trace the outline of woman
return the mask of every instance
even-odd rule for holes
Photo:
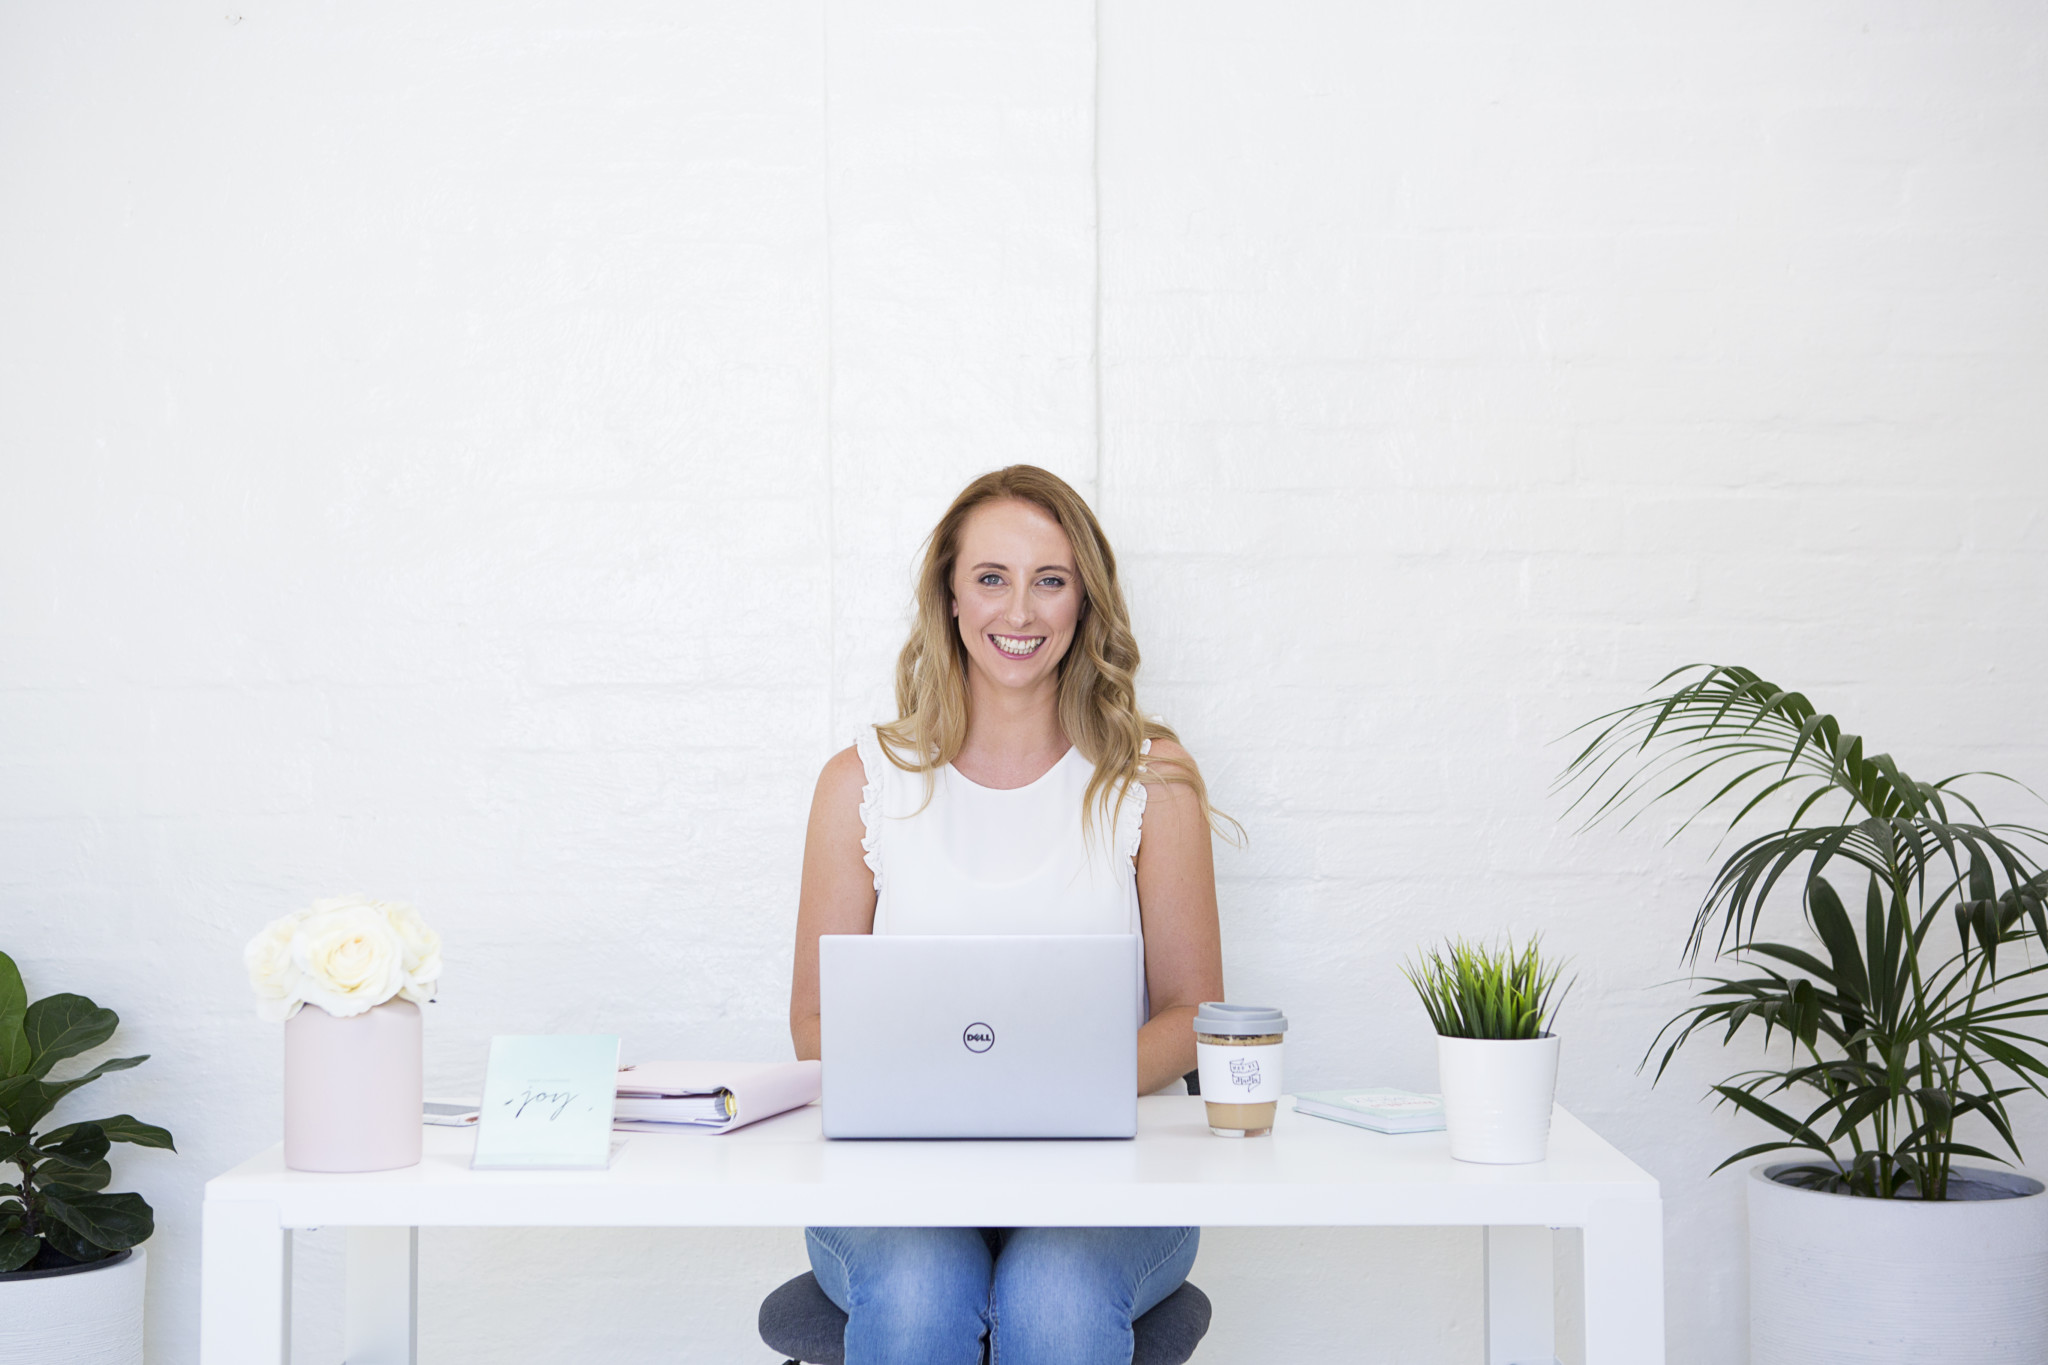
[[[1166,727],[1139,714],[1132,681],[1139,661],[1110,550],[1092,513],[1067,483],[1040,469],[1019,464],[979,477],[959,495],[932,533],[917,585],[915,625],[897,663],[897,721],[873,727],[824,766],[808,822],[791,1002],[791,1028],[799,1058],[819,1057],[818,936],[849,933],[1142,933],[1144,978],[1137,1011],[1139,1093],[1162,1090],[1193,1067],[1195,1005],[1223,995],[1210,833],[1215,814],[1195,765]],[[806,1238],[818,1284],[849,1316],[845,1342],[848,1365],[977,1365],[986,1333],[998,1365],[1091,1365],[1132,1359],[1131,1322],[1183,1282],[1197,1252],[1196,1228],[812,1229]]]

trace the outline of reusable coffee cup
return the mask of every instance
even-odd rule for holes
[[[1236,1138],[1269,1135],[1282,1089],[1282,1044],[1288,1021],[1277,1008],[1207,1002],[1200,1004],[1195,1021],[1200,1089],[1205,1102],[1212,1134]]]

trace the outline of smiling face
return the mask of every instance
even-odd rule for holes
[[[1084,598],[1071,545],[1058,523],[1034,503],[1004,498],[978,506],[962,524],[952,578],[953,609],[973,676],[1000,687],[1026,689],[1053,684],[1082,615]]]

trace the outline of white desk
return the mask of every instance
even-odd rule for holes
[[[1451,1161],[1443,1133],[1388,1137],[1283,1111],[1270,1139],[1222,1140],[1209,1134],[1199,1098],[1163,1096],[1140,1100],[1140,1133],[1134,1141],[1014,1142],[841,1142],[822,1139],[815,1107],[794,1111],[727,1136],[634,1134],[605,1172],[472,1172],[470,1131],[428,1127],[424,1161],[412,1168],[353,1176],[287,1171],[275,1146],[205,1186],[201,1330],[201,1365],[278,1365],[289,1360],[291,1230],[347,1227],[345,1329],[347,1365],[410,1365],[415,1358],[417,1229],[422,1226],[1144,1226],[1478,1226],[1486,1228],[1486,1365],[1549,1365],[1554,1358],[1550,1229],[1583,1228],[1586,1365],[1663,1365],[1662,1208],[1656,1181],[1571,1116],[1557,1110],[1546,1163],[1496,1168]]]

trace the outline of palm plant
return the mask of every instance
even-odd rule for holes
[[[1707,946],[1753,975],[1703,977],[1697,1001],[1664,1026],[1643,1059],[1658,1055],[1659,1080],[1678,1049],[1703,1030],[1720,1030],[1724,1045],[1750,1024],[1762,1027],[1765,1050],[1781,1032],[1790,1051],[1782,1064],[1741,1072],[1713,1088],[1719,1099],[1777,1129],[1777,1137],[1737,1152],[1714,1169],[1789,1148],[1818,1158],[1779,1174],[1791,1184],[1864,1196],[1947,1199],[1956,1157],[2007,1158],[1956,1138],[1959,1119],[1978,1114],[2013,1158],[2020,1156],[2005,1101],[2048,1076],[2043,1041],[2032,1031],[2048,997],[2032,979],[2048,968],[2027,954],[2029,938],[2048,946],[2047,879],[2038,856],[2048,832],[1989,820],[1957,786],[1964,778],[2010,780],[1991,773],[1964,773],[1931,783],[1917,781],[1807,700],[1738,666],[1696,665],[1665,675],[1652,698],[1600,716],[1572,733],[1593,732],[1559,780],[1589,825],[1679,796],[1705,797],[1682,826],[1715,808],[1733,809],[1727,839],[1752,816],[1789,808],[1785,823],[1743,840],[1718,868],[1693,921],[1683,957],[1695,965]],[[1774,891],[1797,892],[1821,953],[1757,936]],[[1863,915],[1852,916],[1827,872],[1862,881]]]

